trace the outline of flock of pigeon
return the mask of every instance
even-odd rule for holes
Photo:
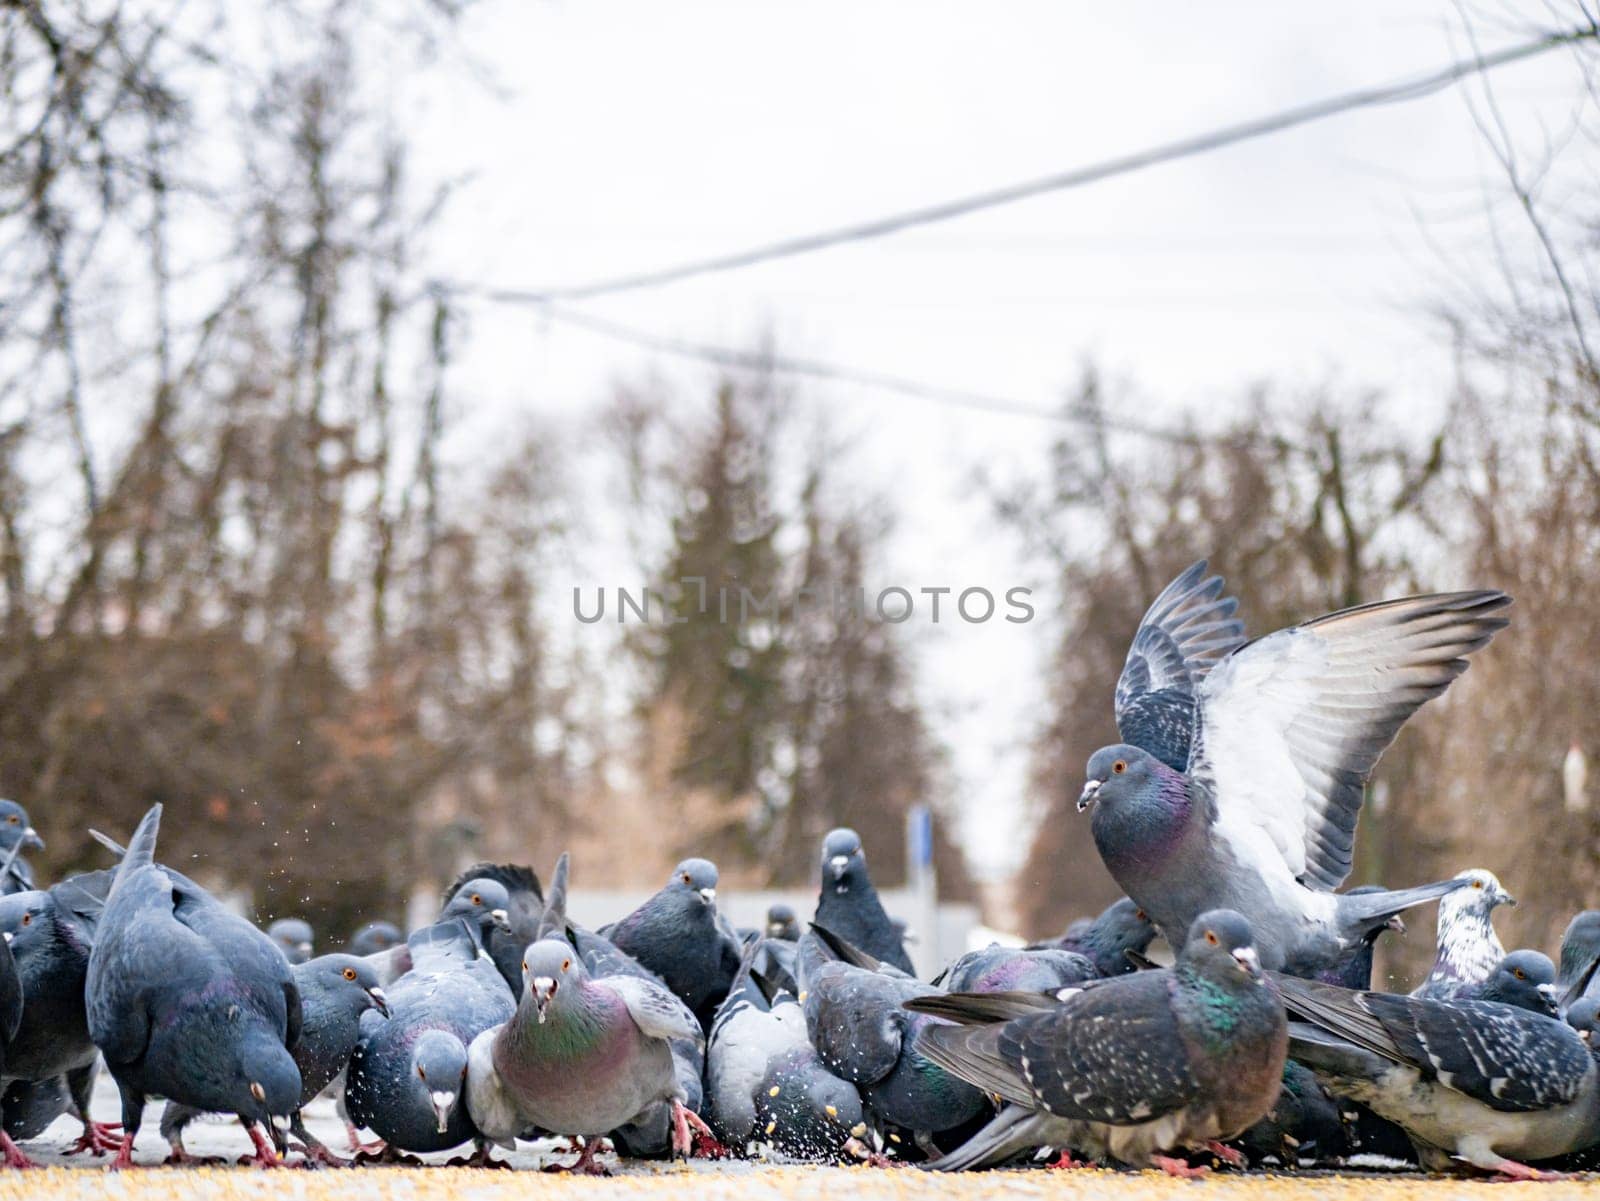
[[[459,1164],[492,1168],[519,1139],[566,1137],[575,1160],[550,1170],[603,1173],[602,1149],[627,1157],[766,1155],[825,1162],[914,1163],[945,1171],[1032,1162],[1156,1167],[1183,1177],[1226,1166],[1339,1164],[1358,1152],[1519,1179],[1546,1179],[1600,1144],[1600,1048],[1591,1045],[1600,1009],[1600,910],[1573,919],[1555,963],[1536,950],[1503,951],[1490,915],[1513,898],[1483,869],[1413,888],[1336,890],[1350,873],[1356,823],[1372,767],[1409,715],[1450,683],[1505,622],[1506,595],[1489,590],[1412,597],[1352,608],[1248,641],[1233,600],[1201,561],[1175,579],[1145,614],[1114,694],[1121,742],[1093,754],[1080,798],[1098,852],[1127,896],[1051,943],[974,950],[922,982],[873,887],[859,837],[838,828],[821,845],[819,902],[809,924],[777,905],[762,930],[735,929],[717,910],[715,865],[691,858],[637,911],[594,931],[567,917],[568,857],[544,883],[526,866],[476,864],[446,891],[436,922],[407,936],[380,922],[357,931],[345,953],[314,956],[311,927],[293,919],[261,931],[156,857],[161,807],[150,810],[125,847],[98,833],[117,864],[36,890],[22,853],[39,843],[21,807],[0,801],[0,1144],[7,1167],[30,1166],[20,1145],[69,1111],[83,1124],[72,1152],[115,1153],[112,1167],[129,1168],[147,1100],[166,1099],[159,1126],[175,1162],[185,1162],[184,1127],[204,1114],[237,1117],[261,1166],[397,1162],[459,1149]],[[1438,958],[1411,995],[1371,990],[1374,945],[1407,908],[1438,901]],[[324,1092],[335,1096],[354,1160],[335,1154],[308,1131],[301,1110]],[[121,1094],[121,1124],[93,1121],[89,1093],[102,1063]],[[1170,968],[1145,958],[1157,934],[1175,951]]]

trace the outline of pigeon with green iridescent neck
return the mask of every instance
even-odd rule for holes
[[[510,1147],[518,1135],[533,1128],[582,1141],[582,1152],[570,1171],[602,1172],[594,1159],[601,1137],[634,1123],[663,1102],[670,1108],[674,1152],[688,1156],[691,1124],[709,1136],[709,1128],[687,1108],[670,1043],[675,1039],[698,1038],[700,1026],[688,1008],[664,986],[634,975],[593,977],[573,946],[563,938],[551,935],[529,946],[522,961],[524,987],[514,1015],[503,1024],[481,1034],[471,1045],[465,1099],[473,1121],[486,1139]]]
[[[927,1028],[918,1040],[922,1053],[947,1071],[1008,1103],[997,1117],[965,1144],[932,1164],[937,1171],[990,1166],[1039,1147],[1066,1149],[1137,1166],[1156,1165],[1177,1176],[1194,1173],[1175,1153],[1204,1147],[1235,1163],[1242,1158],[1219,1141],[1235,1137],[1266,1115],[1278,1096],[1286,1056],[1287,1022],[1279,991],[1260,968],[1249,924],[1239,913],[1220,909],[1197,917],[1172,967],[1115,977],[1066,994],[1061,1001],[1024,993],[937,997],[912,1002],[913,1009],[972,1024]],[[1021,1016],[996,1021],[1008,1001],[1015,1002]]]
[[[1122,743],[1098,749],[1090,759],[1078,809],[1094,811],[1090,830],[1109,872],[1171,943],[1181,940],[1199,912],[1226,906],[1250,919],[1264,965],[1312,975],[1337,967],[1394,914],[1465,886],[1457,880],[1364,895],[1334,893],[1351,871],[1356,826],[1371,771],[1410,714],[1467,670],[1467,658],[1507,624],[1505,593],[1473,591],[1403,598],[1342,610],[1244,644],[1214,663],[1193,688],[1193,731],[1182,769],[1166,761],[1172,740]]]
[[[1517,902],[1503,887],[1493,873],[1483,869],[1473,869],[1458,874],[1456,879],[1465,881],[1465,886],[1441,898],[1438,905],[1436,958],[1428,975],[1412,995],[1437,1000],[1446,1000],[1468,992],[1488,979],[1506,955],[1492,924],[1492,913],[1500,904],[1515,906]]]

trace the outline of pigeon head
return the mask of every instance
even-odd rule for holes
[[[560,1013],[575,997],[577,987],[586,977],[585,967],[570,944],[560,938],[546,938],[532,944],[525,950],[522,965],[525,998],[534,1006],[538,1021],[542,1024],[552,1012]]]
[[[8,799],[0,799],[0,851],[8,851],[20,844],[24,851],[31,849],[43,849],[45,844],[30,822],[27,812],[20,804]]]
[[[228,1103],[211,1107],[220,1112],[231,1112],[258,1122],[286,1129],[288,1118],[300,1108],[302,1081],[299,1070],[280,1038],[266,1026],[256,1023],[240,1038],[232,1079],[224,1085],[230,1095]]]
[[[310,960],[296,968],[295,979],[305,993],[308,982],[325,997],[343,1001],[348,1012],[357,1014],[373,1008],[385,1017],[389,1016],[388,1001],[375,968],[364,959],[348,954],[329,954]]]
[[[830,832],[823,841],[821,858],[822,886],[825,891],[830,888],[837,892],[848,892],[853,885],[866,880],[866,859],[860,837],[854,830],[840,827]]]
[[[440,914],[441,921],[462,917],[485,937],[492,928],[510,932],[509,914],[510,896],[504,885],[495,880],[479,877],[465,882],[455,891]]]
[[[1093,807],[1091,827],[1097,847],[1109,867],[1147,871],[1165,860],[1189,825],[1192,804],[1186,778],[1140,748],[1123,743],[1101,748],[1089,759],[1086,782],[1077,803],[1080,812]]]
[[[282,918],[271,923],[266,932],[292,965],[302,964],[311,959],[314,951],[314,936],[312,928],[308,922],[300,918]]]
[[[1532,949],[1519,949],[1506,955],[1478,993],[1478,999],[1506,1004],[1552,1017],[1558,1016],[1556,1003],[1555,966],[1547,955]]]
[[[1567,1010],[1565,1016],[1566,1023],[1577,1031],[1586,1043],[1591,1043],[1596,1029],[1600,1024],[1600,997],[1586,997],[1578,998]]]
[[[1580,993],[1587,984],[1586,978],[1600,956],[1600,910],[1588,910],[1578,914],[1572,919],[1563,935],[1560,948],[1560,965],[1559,978],[1565,986],[1576,987]]]
[[[462,1096],[467,1069],[467,1051],[458,1037],[444,1030],[430,1029],[421,1032],[412,1049],[411,1060],[410,1089],[413,1100],[425,1104],[432,1113],[438,1134],[445,1134]]]
[[[797,941],[799,936],[798,920],[795,910],[787,904],[778,903],[769,906],[766,916],[766,937],[789,941]]]
[[[1114,902],[1092,921],[1076,941],[1106,974],[1118,974],[1133,970],[1133,965],[1127,958],[1127,952],[1143,953],[1154,939],[1156,930],[1147,913],[1129,898],[1123,897]]]
[[[1492,872],[1482,869],[1471,869],[1458,874],[1454,879],[1466,881],[1466,885],[1442,897],[1438,904],[1440,925],[1445,924],[1449,918],[1466,915],[1485,918],[1499,905],[1517,906],[1517,901],[1501,884]]]
[[[686,890],[697,894],[702,902],[708,905],[715,904],[718,870],[711,861],[700,858],[690,858],[678,864],[668,882],[669,888]]]
[[[804,1051],[788,1055],[766,1077],[759,1092],[755,1137],[785,1154],[805,1158],[824,1158],[836,1155],[851,1136],[851,1131],[864,1121],[864,1112],[858,1088],[828,1072],[816,1070],[816,1060]]]
[[[48,892],[29,890],[0,898],[0,934],[11,947],[13,955],[20,960],[29,954],[53,947],[58,934],[55,921],[56,907],[53,899]]]
[[[1226,909],[1207,911],[1196,918],[1177,957],[1177,966],[1212,981],[1243,988],[1266,981],[1261,968],[1249,922],[1238,912]]]
[[[360,956],[373,954],[389,949],[404,941],[404,936],[397,926],[387,921],[380,920],[367,923],[358,929],[351,938],[348,945],[348,954]]]
[[[1177,775],[1140,748],[1125,744],[1115,744],[1096,751],[1090,759],[1086,769],[1087,778],[1076,805],[1080,813],[1095,805],[1101,810],[1125,803],[1130,798],[1141,798],[1151,787],[1159,787],[1165,776]]]

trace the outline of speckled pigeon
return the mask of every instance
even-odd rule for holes
[[[1538,1012],[1490,1001],[1437,1001],[1392,994],[1356,992],[1321,983],[1284,978],[1279,981],[1292,1014],[1307,1020],[1291,1022],[1291,1054],[1314,1069],[1335,1094],[1356,1099],[1409,1133],[1425,1170],[1446,1171],[1458,1162],[1506,1177],[1535,1180],[1542,1174],[1525,1163],[1564,1155],[1600,1143],[1600,1067],[1585,1041],[1570,1026]]]
[[[961,1127],[986,1113],[989,1105],[981,1092],[926,1058],[917,1041],[918,1032],[940,1020],[904,1009],[904,1001],[943,993],[877,960],[816,922],[800,943],[801,1000],[811,1041],[827,1070],[857,1086],[872,1125],[903,1151],[910,1150],[898,1132],[909,1132],[916,1145],[926,1152],[933,1148],[932,1136]]]
[[[690,858],[676,865],[665,886],[631,913],[599,932],[658,976],[689,1007],[704,1028],[708,1028],[718,1005],[727,994],[740,962],[740,947],[719,922],[716,906],[717,868],[706,859]]]
[[[954,961],[934,982],[953,993],[1015,991],[1053,992],[1061,988],[1102,977],[1094,962],[1085,955],[1056,948],[1024,949],[991,943],[988,947],[968,952]]]
[[[871,880],[862,843],[856,832],[847,828],[837,828],[827,835],[822,845],[820,890],[814,921],[863,952],[908,974],[915,972],[902,938],[884,909]]]
[[[1366,933],[1402,910],[1464,886],[1458,880],[1366,895],[1334,894],[1351,867],[1355,828],[1368,775],[1407,717],[1467,668],[1467,656],[1508,623],[1500,613],[1510,600],[1501,592],[1477,591],[1405,598],[1346,609],[1244,644],[1216,663],[1193,689],[1194,730],[1184,771],[1161,760],[1171,740],[1150,748],[1125,743],[1102,748],[1091,757],[1078,809],[1093,808],[1092,837],[1111,874],[1171,941],[1181,938],[1199,911],[1221,906],[1249,916],[1264,965],[1312,973],[1345,957]]]
[[[483,954],[474,929],[466,918],[454,918],[414,932],[408,939],[413,967],[387,990],[389,1018],[372,1011],[361,1015],[361,1039],[351,1057],[346,1079],[346,1104],[352,1121],[375,1132],[387,1145],[384,1157],[394,1160],[400,1152],[444,1151],[480,1137],[463,1101],[469,1045],[480,1033],[505,1021],[515,1009],[512,995],[492,961]]]
[[[375,920],[364,924],[353,933],[346,947],[346,953],[360,957],[370,956],[388,950],[404,942],[404,934],[394,923],[384,920]]]
[[[341,1167],[347,1162],[335,1156],[304,1127],[303,1107],[343,1076],[361,1035],[361,1015],[374,1010],[387,1017],[387,1000],[370,962],[348,954],[329,954],[292,966],[302,1005],[302,1028],[292,1055],[302,1078],[299,1106],[291,1118],[290,1132],[299,1138],[308,1160]],[[161,1119],[161,1131],[172,1151],[169,1162],[182,1162],[191,1159],[182,1145],[182,1130],[201,1112],[189,1107],[168,1103]]]
[[[863,1122],[864,1112],[857,1088],[827,1070],[809,1040],[803,1010],[793,994],[782,990],[768,991],[751,968],[761,949],[753,944],[746,951],[731,990],[715,1016],[706,1055],[707,1119],[720,1140],[740,1152],[748,1152],[753,1144],[769,1145],[788,1157],[813,1160],[835,1159],[852,1143],[852,1128]]]
[[[17,802],[7,799],[0,799],[0,859],[8,862],[5,870],[0,872],[0,895],[34,889],[32,873],[22,854],[31,849],[43,849],[45,844],[32,825],[25,809]]]
[[[90,1036],[85,1001],[85,985],[92,941],[111,879],[110,872],[97,872],[65,880],[47,891],[19,892],[0,898],[0,933],[10,945],[25,998],[23,1019],[0,1075],[9,1096],[11,1084],[44,1085],[59,1077],[67,1088],[72,1108],[83,1124],[83,1134],[67,1153],[89,1150],[96,1154],[121,1147],[116,1126],[91,1122],[89,1105],[99,1054]],[[9,1101],[1,1104],[8,1126],[13,1118]],[[6,1152],[13,1166],[21,1166],[20,1153]],[[27,1092],[26,1103],[37,1103],[37,1093]]]
[[[1085,956],[1092,961],[1099,975],[1106,976],[1125,974],[1136,969],[1128,953],[1143,954],[1156,936],[1156,929],[1146,913],[1128,898],[1123,897],[1112,903],[1094,919],[1072,927],[1062,937],[1042,946],[1053,946]]]
[[[124,1136],[113,1168],[129,1168],[146,1098],[155,1094],[209,1112],[233,1113],[247,1127],[264,1167],[278,1162],[256,1125],[285,1122],[298,1106],[301,1080],[290,1051],[299,1038],[301,1006],[290,968],[273,942],[251,924],[230,912],[195,883],[153,862],[162,808],[157,804],[141,821],[116,872],[95,933],[85,983],[89,1032],[120,1090]]]
[[[1492,911],[1501,904],[1515,906],[1516,900],[1501,885],[1493,873],[1481,868],[1459,873],[1456,879],[1466,881],[1466,886],[1441,898],[1438,905],[1436,959],[1427,977],[1411,995],[1437,1000],[1447,1000],[1487,980],[1505,956],[1505,951],[1492,926]]]
[[[313,928],[305,919],[296,917],[276,919],[266,929],[267,934],[277,945],[291,965],[303,964],[311,959],[315,953]]]
[[[1248,921],[1235,912],[1219,909],[1198,916],[1173,966],[1100,981],[1010,1021],[990,1022],[993,1002],[1022,994],[937,998],[913,1003],[918,1010],[959,1018],[970,1010],[977,1024],[923,1030],[918,1043],[927,1058],[1010,1105],[964,1146],[931,1165],[941,1171],[997,1164],[1026,1149],[1051,1146],[1188,1176],[1194,1170],[1166,1153],[1204,1147],[1235,1163],[1241,1158],[1218,1141],[1235,1137],[1268,1113],[1278,1096],[1285,1060],[1287,1023],[1279,991],[1260,968]]]

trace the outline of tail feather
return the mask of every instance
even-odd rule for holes
[[[559,858],[550,879],[544,912],[540,920],[537,937],[541,939],[554,935],[565,936],[570,923],[566,913],[570,867],[570,854],[564,851]]]
[[[1003,1109],[988,1123],[958,1147],[926,1165],[931,1170],[945,1172],[995,1166],[1040,1145],[1035,1112],[1022,1106],[1012,1105]]]
[[[916,1038],[915,1049],[920,1055],[954,1076],[982,1091],[1031,1109],[1036,1103],[1026,1080],[1003,1059],[998,1050],[999,1028],[995,1026],[952,1026],[927,1024],[919,1031]]]
[[[811,922],[811,929],[834,958],[862,969],[875,972],[882,968],[882,962],[818,922]]]
[[[1434,901],[1468,884],[1465,879],[1452,879],[1403,889],[1355,892],[1339,894],[1338,909],[1341,927],[1350,937],[1360,938],[1380,928],[1398,913],[1418,905]]]
[[[163,806],[157,802],[146,814],[135,831],[122,855],[121,861],[117,868],[108,898],[113,897],[131,875],[141,868],[153,865]]]
[[[1007,992],[930,994],[910,999],[901,1004],[907,1010],[941,1018],[962,1025],[988,1025],[1058,1008],[1061,1002],[1055,995],[1046,993],[1006,991]]]

